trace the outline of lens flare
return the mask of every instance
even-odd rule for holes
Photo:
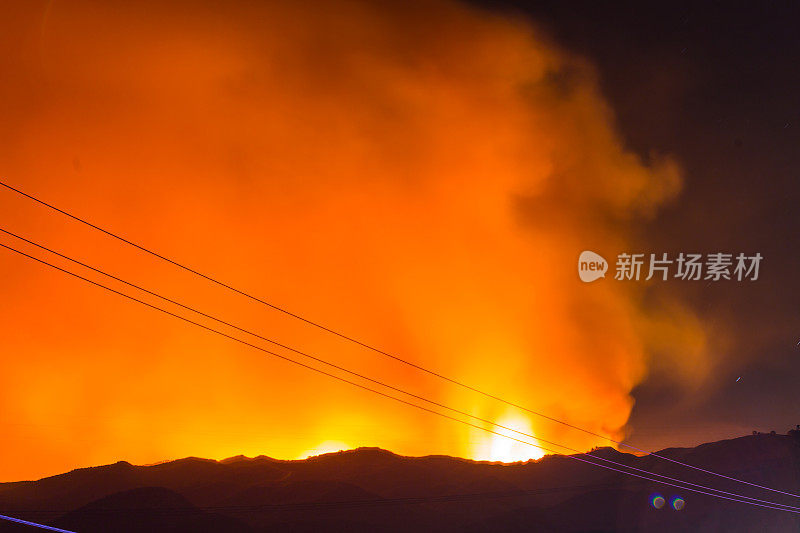
[[[655,509],[659,509],[663,508],[666,502],[665,498],[662,496],[657,494],[652,496],[651,496],[650,500],[651,504]]]
[[[672,498],[671,503],[672,508],[677,511],[679,511],[683,509],[685,505],[685,501],[681,498],[676,496],[677,497]]]

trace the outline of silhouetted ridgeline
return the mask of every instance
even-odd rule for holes
[[[800,530],[798,515],[734,503],[618,474],[559,456],[549,456],[537,462],[509,465],[482,463],[442,456],[410,458],[373,448],[365,448],[298,461],[237,457],[221,461],[188,458],[152,466],[134,466],[125,462],[74,471],[36,481],[0,484],[0,513],[84,532],[321,531],[649,531],[681,531],[776,532]],[[688,448],[667,449],[659,453],[694,465],[789,492],[800,493],[800,433],[785,435],[755,435]],[[733,492],[800,507],[800,500],[713,477],[650,457],[636,457],[603,447],[591,453],[644,469]],[[684,510],[651,507],[650,498],[655,492],[669,499],[678,495],[686,501]]]

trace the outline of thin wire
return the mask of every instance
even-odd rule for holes
[[[8,189],[105,234],[202,278],[294,318],[341,338],[455,385],[542,418],[608,441],[618,445],[644,453],[660,459],[708,474],[765,490],[793,497],[800,498],[799,494],[792,493],[725,475],[686,463],[623,442],[528,408],[439,373],[407,360],[296,314],[200,272],[114,233],[0,181],[0,185]]]
[[[477,388],[424,367],[349,336],[280,307],[180,263],[86,220],[0,181],[0,185],[55,211],[142,251],[227,289],[331,334],[438,378],[486,397],[539,417],[605,440],[624,447],[644,453],[675,464],[714,476],[746,485],[800,499],[800,494],[795,494],[730,476],[683,462],[609,437],[534,410]]]
[[[558,446],[572,452],[582,454],[580,450],[544,439],[538,436],[530,434],[452,407],[410,392],[335,364],[321,358],[296,349],[254,332],[231,323],[130,282],[92,266],[0,227],[0,231],[17,239],[32,245],[64,259],[165,301],[202,316],[310,359],[351,375],[397,392],[483,423],[491,425],[543,443]],[[800,510],[800,507],[793,506],[747,496],[671,477],[628,465],[609,459],[598,456],[592,456],[593,458],[619,466],[672,481],[736,497],[791,509]]]
[[[468,426],[556,454],[560,454],[554,450],[498,432],[402,399],[372,388],[300,362],[220,331],[119,291],[33,256],[4,244],[0,243],[0,246],[28,258],[123,297],[178,319],[229,339],[313,371],[373,393]],[[776,506],[776,504],[764,504],[726,496],[667,482],[600,464],[591,461],[574,455],[561,455],[564,457],[630,476],[665,485],[717,498],[769,509],[787,512],[800,515],[800,511]]]
[[[42,529],[64,533],[75,533],[77,532],[57,528],[50,526],[13,517],[0,514],[0,519],[4,520],[34,527]]]

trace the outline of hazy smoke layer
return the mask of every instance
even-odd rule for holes
[[[646,375],[648,346],[678,338],[677,369],[690,376],[702,371],[703,339],[693,318],[673,302],[654,317],[646,317],[632,287],[609,279],[583,285],[576,275],[576,259],[584,248],[608,255],[631,250],[630,231],[679,190],[679,171],[666,159],[643,161],[625,149],[589,66],[561,52],[528,24],[454,2],[234,2],[206,3],[54,1],[38,6],[22,1],[3,18],[0,170],[7,180],[264,297],[436,370],[576,424],[621,435],[632,405],[630,391]],[[21,423],[4,428],[4,445],[21,460],[3,462],[0,478],[16,478],[120,459],[143,462],[189,455],[220,457],[241,453],[293,457],[337,446],[378,445],[409,454],[444,453],[502,460],[536,455],[520,446],[509,448],[483,434],[311,375],[4,254],[0,266],[5,294],[1,305],[4,371],[0,377],[0,418]],[[123,275],[285,341],[483,416],[533,430],[543,437],[584,449],[603,442],[518,413],[333,339],[178,272],[2,192],[3,224]]]

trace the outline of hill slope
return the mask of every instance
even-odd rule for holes
[[[295,461],[280,461],[265,457],[237,457],[222,461],[189,458],[152,466],[135,466],[125,462],[74,471],[36,481],[0,484],[0,513],[84,532],[99,531],[398,531],[743,531],[799,531],[799,515],[735,503],[619,474],[561,456],[548,456],[539,461],[509,465],[484,463],[439,456],[409,458],[371,447]],[[688,448],[663,450],[660,454],[734,477],[800,494],[800,439],[782,435],[755,435]],[[800,506],[800,500],[711,476],[649,456],[639,457],[604,448],[590,454],[631,466],[749,496]],[[685,509],[653,508],[648,501],[654,493],[685,499]]]

